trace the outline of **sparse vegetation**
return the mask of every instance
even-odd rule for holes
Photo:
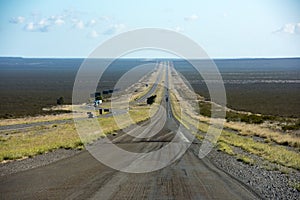
[[[247,136],[255,136],[263,138],[265,143],[268,143],[275,142],[276,144],[298,148],[300,147],[300,137],[294,135],[288,134],[284,134],[278,131],[270,130],[271,129],[261,127],[256,125],[248,124],[235,124],[233,122],[225,124],[227,127],[235,129],[240,135]]]
[[[285,125],[282,125],[282,130],[286,131],[289,130],[299,130],[300,128],[300,120],[299,118],[296,122]]]
[[[139,90],[141,90],[140,92],[137,88],[135,91],[136,94],[133,94],[131,98],[131,101],[134,101],[142,97],[150,91],[150,90],[153,86],[153,84],[151,84],[146,87],[141,87],[143,88]],[[152,78],[153,80],[153,77]]]
[[[57,100],[57,105],[63,105],[64,103],[64,98],[63,97],[59,97]]]
[[[254,160],[251,158],[245,155],[238,155],[237,157],[237,161],[238,161],[242,162],[246,164],[253,165],[254,164]]]
[[[300,191],[300,182],[296,183],[294,183],[293,186],[299,193]]]
[[[13,119],[8,119],[0,120],[0,126],[12,125],[17,124],[24,124],[28,123],[43,122],[47,121],[62,120],[66,120],[71,119],[73,118],[73,114],[68,112],[68,113],[56,115],[48,115],[33,117],[29,117]],[[78,117],[82,117],[84,115],[78,115]]]
[[[279,117],[272,116],[268,115],[261,115],[248,113],[244,113],[231,110],[230,111],[226,111],[226,119],[228,122],[231,121],[243,122],[253,124],[260,124],[267,120],[279,120]],[[199,100],[200,114],[207,117],[211,117],[211,104],[210,102],[200,101]]]
[[[264,122],[264,120],[263,116],[253,114],[249,114],[239,113],[231,111],[227,111],[226,114],[226,120],[229,121],[238,121],[248,123],[256,124],[260,124]]]
[[[207,117],[211,117],[211,104],[207,102],[201,101],[199,101],[200,114]]]
[[[226,143],[222,142],[218,142],[218,150],[221,151],[222,151],[230,155],[235,155],[235,153],[233,151],[232,147]]]
[[[248,156],[240,154],[238,154],[234,153],[232,146],[228,144],[221,141],[218,141],[217,145],[218,151],[221,151],[226,153],[232,156],[235,156],[237,160],[238,161],[243,162],[243,163],[252,165],[254,164],[254,160]]]
[[[129,112],[130,118],[125,114],[115,116],[120,123],[117,124],[113,117],[102,118],[96,119],[98,120],[86,119],[81,121],[86,128],[85,135],[78,136],[74,123],[58,124],[32,127],[22,131],[17,130],[13,131],[3,131],[0,137],[0,161],[7,160],[13,160],[28,157],[32,157],[36,155],[45,153],[59,148],[70,149],[82,149],[85,143],[89,143],[99,138],[104,137],[109,134],[115,134],[116,131],[129,126],[133,123],[139,123],[150,118],[149,113],[150,107],[142,103],[141,105],[131,106]],[[17,119],[3,122],[2,125],[48,121],[62,119],[67,119],[73,115],[64,115],[64,117],[60,116],[31,117],[23,119]],[[164,87],[158,86],[155,92],[155,95],[158,103],[161,101]],[[103,131],[96,130],[98,131],[93,130],[93,123],[99,123]],[[156,112],[157,103],[154,108],[152,114]],[[80,107],[78,107],[78,111],[80,111]]]
[[[47,115],[58,115],[68,113],[72,113],[72,111],[68,110],[48,110],[50,111],[45,111],[44,114]]]
[[[7,131],[2,133],[9,135],[5,137],[1,136],[0,139],[0,161],[6,160],[10,160],[19,159],[25,157],[31,157],[38,154],[42,154],[52,150],[61,148],[70,149],[83,148],[83,142],[90,142],[100,137],[104,134],[109,134],[120,129],[130,125],[131,121],[126,117],[123,119],[127,119],[121,126],[116,124],[112,117],[107,118],[103,118],[99,119],[99,122],[103,128],[103,132],[100,132],[97,134],[92,133],[87,130],[87,135],[83,138],[86,140],[81,141],[73,123],[62,124],[58,124],[45,126],[34,127],[22,132],[18,131],[13,132]],[[130,115],[134,122],[140,122],[144,120],[148,119],[148,112],[149,108],[139,107],[135,109],[130,111]],[[84,123],[87,123],[87,128],[92,121],[87,119]],[[122,116],[118,116],[121,118]]]
[[[296,120],[291,118],[285,118],[273,116],[265,115],[260,115],[235,111],[230,110],[226,112],[226,116],[227,122],[225,123],[225,127],[229,128],[236,131],[241,135],[246,136],[255,136],[260,137],[264,139],[265,143],[271,143],[273,142],[280,145],[287,146],[295,147],[296,148],[300,148],[300,137],[289,133],[285,133],[285,134],[281,132],[280,128],[272,129],[264,127],[257,125],[267,121],[271,124],[278,124],[282,126],[282,130],[286,131],[289,130],[298,130],[300,127],[300,120]],[[210,112],[211,107],[210,102],[199,101],[200,110],[200,114],[207,117],[211,116],[211,110]],[[206,120],[207,124],[210,120]],[[245,123],[239,123],[243,121]]]
[[[292,150],[289,150],[284,147],[277,145],[273,145],[268,143],[264,143],[253,140],[253,138],[245,137],[232,132],[223,130],[218,140],[218,144],[222,144],[219,146],[219,150],[222,150],[227,153],[233,155],[229,147],[232,146],[238,147],[247,152],[258,156],[272,163],[278,164],[282,166],[289,167],[299,170],[300,168],[300,160],[299,153]],[[200,131],[204,131],[208,129],[208,125],[201,124],[199,127]],[[203,139],[203,136],[199,135],[195,135],[199,139]],[[224,145],[224,143],[227,144],[228,145]]]
[[[234,146],[242,148],[245,151],[259,156],[271,162],[273,162],[287,167],[291,167],[299,170],[300,168],[300,160],[299,153],[296,152],[291,150],[287,150],[287,149],[281,146],[278,146],[266,143],[263,143],[255,141],[251,138],[244,137],[228,131],[223,131],[219,139],[219,141],[221,141]]]
[[[244,131],[244,127],[238,126],[233,122],[231,123],[227,122],[226,126],[228,125],[236,131],[224,130],[218,139],[218,149],[227,153],[231,155],[238,156],[237,159],[245,163],[253,164],[253,160],[247,156],[236,155],[232,150],[231,146],[241,148],[244,152],[256,155],[269,162],[278,164],[285,167],[292,168],[299,170],[300,168],[300,160],[299,153],[296,151],[287,149],[285,146],[275,145],[270,142],[258,141],[255,140],[251,137],[247,137],[253,135],[245,135]],[[260,131],[261,127],[257,124],[260,119],[267,119],[269,120],[273,118],[263,116],[261,118],[257,115],[258,119],[250,115],[249,119],[245,118],[247,114],[241,113],[245,120],[243,121],[256,122],[253,124],[241,123],[248,126],[250,133],[254,135],[259,133],[261,138],[263,133],[267,135],[265,138],[268,138],[272,141],[276,141],[276,143],[280,143],[280,139],[289,140],[288,144],[292,146],[297,146],[300,138],[290,137],[286,137],[287,135],[280,134],[273,131],[270,135],[270,130],[264,129]],[[203,122],[200,121],[197,125],[200,132],[206,133],[208,129],[209,125],[209,117]],[[202,114],[206,112],[208,116],[209,114],[210,104],[205,103],[199,106],[202,106]],[[185,123],[189,121],[192,121],[192,117],[181,113],[181,120]],[[175,112],[175,116],[178,116],[180,112],[180,108],[175,105],[173,111]],[[178,104],[176,100],[176,96],[171,95],[172,105]],[[201,140],[203,139],[203,134],[197,134],[196,137]],[[212,131],[218,127],[210,127]],[[186,117],[191,119],[185,119]],[[192,125],[196,124],[190,123]],[[201,107],[200,110],[201,113]]]
[[[148,74],[150,83],[148,83],[144,85],[138,89],[134,89],[136,90],[134,92],[137,94],[133,94],[131,97],[131,101],[134,101],[142,97],[150,91],[153,86],[153,84],[156,80],[158,74],[156,73],[151,73],[150,77]]]
[[[65,125],[60,125],[55,128],[43,127],[36,127],[27,131],[28,132],[22,132],[9,135],[6,140],[1,143],[0,150],[0,161],[5,160],[10,160],[22,158],[44,153],[51,150],[61,148],[76,148],[80,146],[80,139],[76,133],[75,128],[73,124],[63,124]]]

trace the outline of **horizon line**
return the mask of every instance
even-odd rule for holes
[[[281,57],[220,57],[202,58],[194,58],[190,59],[191,60],[201,60],[201,59],[205,60],[210,59],[214,60],[221,59],[263,59],[287,59],[300,58],[300,56],[285,56]],[[88,59],[88,57],[54,57],[48,56],[50,57],[44,57],[18,56],[0,56],[0,58],[12,58],[31,59]],[[185,58],[169,57],[122,57],[120,58],[90,58],[93,59],[143,59],[147,60],[164,59],[184,60],[185,60]],[[187,60],[189,60],[189,59],[188,57]]]

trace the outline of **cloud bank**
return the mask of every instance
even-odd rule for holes
[[[279,29],[273,32],[276,33],[282,33],[294,35],[296,34],[300,34],[300,22],[298,23],[289,23],[285,24]]]
[[[21,16],[17,16],[19,17],[12,17],[9,21],[9,23],[17,24],[21,24],[25,21],[25,17]]]
[[[109,27],[111,28],[109,28],[102,33],[105,35],[112,35],[120,32],[124,30],[126,27],[124,24],[114,24]]]
[[[12,24],[23,24],[21,30],[29,32],[40,32],[44,33],[55,30],[60,27],[65,29],[74,31],[79,30],[86,31],[85,34],[90,38],[97,38],[101,35],[112,35],[118,33],[122,31],[126,28],[125,24],[120,23],[116,23],[113,17],[107,16],[89,16],[89,13],[81,12],[74,9],[66,9],[61,12],[55,15],[48,16],[44,16],[38,12],[33,12],[28,15],[28,19],[22,16],[12,17],[7,21]]]

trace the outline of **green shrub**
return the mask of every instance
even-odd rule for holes
[[[207,117],[211,117],[211,104],[206,102],[199,102],[200,114]]]
[[[254,164],[254,160],[251,158],[247,156],[243,155],[238,155],[237,157],[237,161],[242,162],[246,164],[254,165],[252,164]]]
[[[225,143],[221,141],[219,141],[218,144],[218,150],[221,151],[222,151],[230,155],[234,155],[234,152],[231,146],[226,143]]]
[[[63,97],[59,97],[57,100],[57,105],[63,105],[64,103],[64,98]]]
[[[293,124],[284,125],[282,126],[282,130],[286,131],[287,130],[299,130],[300,128],[300,120],[299,120]]]

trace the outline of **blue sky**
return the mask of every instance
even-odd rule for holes
[[[217,58],[264,57],[300,57],[300,0],[244,0],[212,0],[208,1],[196,0],[191,1],[187,0],[183,1],[156,0],[146,1],[131,0],[91,1],[68,0],[62,1],[55,0],[43,1],[34,1],[0,0],[0,56],[49,57],[86,57],[102,42],[121,32],[139,28],[165,28],[180,32],[194,40],[207,52],[210,57]],[[146,53],[145,57],[150,57],[155,54]]]

